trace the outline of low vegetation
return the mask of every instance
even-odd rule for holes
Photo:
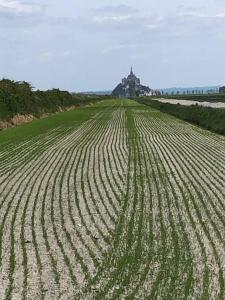
[[[197,125],[220,134],[225,134],[225,109],[223,109],[204,107],[199,105],[183,106],[179,104],[162,103],[158,101],[147,98],[140,98],[136,100],[139,101],[138,102],[152,107],[153,108],[172,115],[183,120],[190,122]]]

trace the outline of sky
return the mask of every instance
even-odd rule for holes
[[[128,0],[84,0],[0,0],[0,78],[9,78],[15,80],[26,80],[39,89],[45,89],[58,88],[71,91],[96,91],[113,89],[129,72],[132,63],[135,74],[141,78],[142,83],[154,88],[225,85],[225,0]]]

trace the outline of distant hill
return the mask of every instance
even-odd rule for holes
[[[152,95],[153,93],[153,91],[147,86],[142,85],[141,82],[140,78],[137,77],[133,72],[132,66],[131,69],[130,73],[127,77],[122,79],[122,82],[118,84],[115,88],[112,93],[112,96],[117,97],[132,97],[148,95]]]

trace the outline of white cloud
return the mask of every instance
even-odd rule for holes
[[[181,14],[181,16],[193,17],[200,18],[210,18],[208,19],[212,18],[221,19],[225,18],[225,12],[223,13],[219,12],[221,13],[206,13],[202,12],[192,11],[193,12],[189,12]]]
[[[118,13],[120,14],[137,12],[138,10],[136,8],[126,5],[119,5],[115,6],[105,6],[92,9],[95,12],[99,13],[116,14],[114,13],[118,14]]]
[[[150,30],[154,30],[160,28],[160,24],[149,24],[145,26],[147,27],[146,28]]]
[[[52,56],[52,53],[49,51],[44,51],[46,52],[42,52],[38,57],[39,60],[43,62],[47,62],[47,61],[51,60]]]
[[[119,15],[117,16],[98,16],[93,18],[93,21],[96,23],[101,24],[105,23],[110,22],[118,23],[126,21],[132,18],[132,16],[130,15]]]
[[[28,79],[38,86],[45,88],[51,87],[53,81],[55,86],[74,89],[83,89],[108,88],[127,67],[131,63],[142,70],[143,78],[149,78],[153,87],[167,85],[182,81],[182,85],[198,80],[204,82],[213,80],[220,82],[223,77],[225,44],[225,2],[221,0],[208,1],[202,0],[174,0],[173,3],[163,0],[154,1],[144,0],[137,1],[131,0],[102,1],[96,0],[89,1],[79,0],[74,1],[50,0],[0,0],[0,34],[2,42],[0,49],[1,76],[15,76],[19,80]],[[52,70],[58,70],[52,77]],[[76,75],[76,69],[79,70],[79,76]],[[106,76],[101,76],[110,69]],[[193,66],[197,67],[193,71]],[[183,76],[178,75],[182,72]]]
[[[61,55],[63,57],[67,57],[71,55],[71,51],[70,50],[66,50],[62,52]]]
[[[16,0],[0,0],[0,13],[12,14],[19,15],[28,15],[32,14],[39,13],[42,11],[42,7],[36,4],[26,3],[28,2],[23,2]]]
[[[116,44],[118,45],[114,45],[107,47],[103,48],[101,51],[102,54],[107,54],[111,52],[119,51],[124,49],[126,50],[131,49],[135,49],[139,47],[139,44]]]

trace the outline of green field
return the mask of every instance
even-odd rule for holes
[[[63,113],[4,131],[0,135],[0,299],[66,299],[205,299],[225,299],[225,138],[133,101],[129,100],[107,100],[94,105]]]

